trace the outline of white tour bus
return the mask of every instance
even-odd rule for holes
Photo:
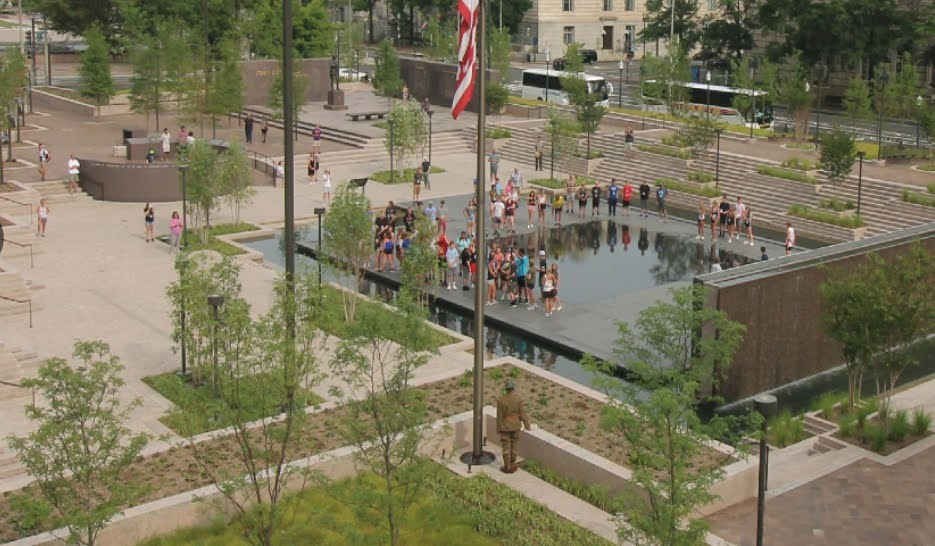
[[[683,82],[678,85],[686,90],[685,101],[678,103],[678,108],[700,114],[704,114],[706,110],[718,116],[724,122],[742,125],[749,125],[751,121],[760,127],[770,127],[773,120],[773,110],[771,97],[764,91],[739,88],[720,85],[709,85],[705,83]],[[733,105],[733,100],[738,95],[753,96],[753,120],[746,119]],[[650,94],[646,92],[651,86],[658,85],[655,80],[648,80],[643,83],[643,89],[644,101]]]
[[[522,98],[551,102],[564,105],[569,104],[567,95],[561,90],[561,77],[573,77],[573,74],[560,71],[540,69],[529,69],[523,71],[522,80]],[[608,106],[608,86],[604,77],[586,74],[582,74],[588,86],[588,92],[598,96],[598,102],[604,106]]]

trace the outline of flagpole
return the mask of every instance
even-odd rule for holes
[[[461,460],[470,465],[488,464],[494,461],[494,455],[483,450],[484,444],[483,425],[485,345],[484,340],[484,311],[486,292],[482,287],[482,281],[487,270],[486,219],[488,206],[485,189],[487,183],[485,166],[486,158],[486,91],[487,75],[485,58],[487,54],[486,13],[483,0],[478,0],[477,59],[475,66],[478,72],[477,83],[477,109],[476,192],[477,204],[475,246],[477,250],[477,277],[474,294],[474,347],[473,396],[473,434],[472,451],[462,455]]]

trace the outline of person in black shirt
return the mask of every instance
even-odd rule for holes
[[[424,158],[421,164],[423,174],[422,179],[423,184],[426,190],[431,190],[430,181],[430,169],[431,165],[427,158]]]
[[[719,208],[720,213],[719,216],[719,237],[723,237],[726,227],[728,223],[728,219],[731,215],[730,206],[726,196],[723,196]]]
[[[595,183],[591,190],[591,194],[592,202],[591,210],[592,216],[599,216],[600,214],[599,209],[600,205],[601,193],[601,189],[598,181],[595,181]]]
[[[639,187],[640,205],[640,217],[648,217],[648,201],[651,190],[650,185],[644,180]]]
[[[411,232],[414,230],[414,226],[416,219],[415,213],[411,207],[407,209],[407,211],[403,218],[404,225],[407,232]]]
[[[649,246],[648,235],[648,229],[644,227],[639,229],[640,231],[638,243],[638,247],[642,257]]]

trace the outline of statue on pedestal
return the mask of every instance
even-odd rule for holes
[[[332,55],[331,62],[330,60],[329,67],[330,81],[331,89],[335,90],[340,89],[339,84],[339,63],[336,55]]]

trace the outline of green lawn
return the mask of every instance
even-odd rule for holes
[[[200,236],[200,232],[190,228],[186,232],[185,240],[189,251],[208,250],[213,250],[225,256],[235,256],[245,253],[242,249],[228,243],[222,241],[216,238],[218,236],[244,232],[255,231],[259,229],[256,225],[241,222],[241,223],[236,225],[228,223],[211,226],[208,231],[209,235],[206,243],[202,243]],[[168,236],[163,236],[159,238],[164,242],[168,242]]]
[[[213,395],[211,384],[206,384],[195,387],[190,380],[191,376],[184,377],[172,372],[142,378],[144,382],[173,403],[177,407],[160,418],[161,422],[180,435],[192,435],[223,428],[233,424],[227,418],[231,410],[225,407],[223,401]],[[239,382],[241,406],[247,421],[277,415],[282,412],[280,400],[271,401],[263,395],[271,390],[255,388],[259,384],[281,383],[282,377],[277,374],[264,373],[253,376],[248,380]],[[304,407],[317,405],[322,401],[320,397],[308,390],[302,388],[297,395],[300,405]],[[282,391],[272,386],[272,392]]]
[[[583,546],[610,546],[609,542],[559,516],[524,496],[484,475],[462,478],[433,463],[421,463],[425,465],[420,471],[424,489],[404,520],[401,532],[401,544],[408,546]],[[382,485],[376,477],[368,475],[307,489],[294,497],[283,526],[274,538],[274,545],[352,546],[386,544],[385,514],[366,502],[381,494]],[[215,523],[211,526],[189,529],[145,542],[142,546],[236,546],[247,545],[240,525],[236,521]]]
[[[664,183],[669,190],[677,191],[694,195],[705,197],[718,197],[722,192],[715,188],[706,186],[695,186],[668,179],[656,179],[657,186],[660,182]]]
[[[913,192],[907,189],[904,189],[902,195],[902,200],[909,203],[932,207],[935,207],[935,198],[931,197],[928,195]]]
[[[838,215],[834,213],[810,208],[800,204],[792,204],[787,212],[792,216],[848,228],[856,228],[863,227],[866,223],[861,215]]]
[[[813,185],[818,183],[817,179],[797,170],[786,169],[769,165],[762,165],[757,167],[757,173],[774,177]]]
[[[405,168],[403,171],[395,170],[395,178],[391,181],[391,171],[388,170],[376,172],[369,176],[369,179],[384,184],[408,184],[412,182],[417,168]],[[430,170],[430,174],[442,173],[447,171],[445,169],[431,165]]]
[[[561,180],[552,178],[540,178],[531,180],[527,183],[552,189],[564,189],[568,180],[564,179]],[[595,179],[587,177],[580,176],[576,178],[578,185],[583,184],[587,186],[591,186],[595,183]]]

